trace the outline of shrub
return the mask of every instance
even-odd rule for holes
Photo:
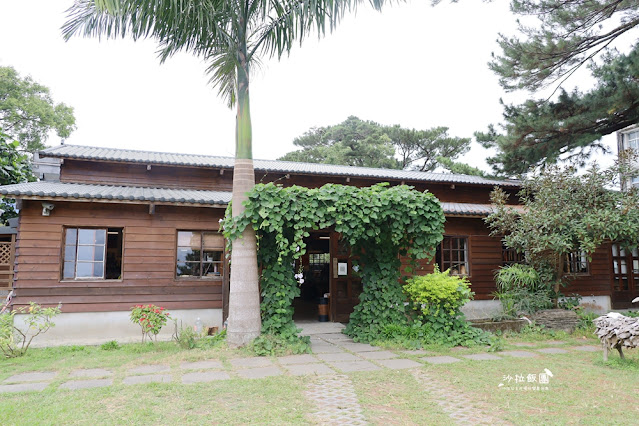
[[[553,307],[551,289],[544,282],[537,271],[530,265],[514,264],[499,269],[495,275],[495,279],[497,290],[493,295],[502,303],[503,315],[506,317],[516,317],[522,314],[531,314],[540,310]]]
[[[299,337],[297,336],[289,336],[287,337],[281,334],[261,334],[251,343],[250,348],[257,356],[280,356],[284,355],[310,353],[310,337],[306,336]]]
[[[386,325],[381,333],[381,337],[401,344],[408,347],[417,347],[426,344],[438,344],[452,346],[459,345],[470,346],[476,344],[489,344],[491,340],[491,334],[472,327],[466,320],[461,310],[462,306],[472,299],[473,293],[470,289],[470,283],[466,277],[451,276],[448,270],[441,273],[436,265],[434,272],[424,276],[416,276],[408,280],[404,288],[412,303],[417,315],[410,324],[396,324]]]
[[[29,308],[17,308],[8,313],[0,314],[0,349],[6,358],[12,358],[22,356],[26,353],[33,339],[39,335],[46,332],[55,325],[51,319],[61,313],[61,306],[56,307],[44,308],[31,301]],[[27,326],[26,330],[18,328],[14,323],[14,318],[16,314],[27,314],[24,321]]]
[[[464,304],[471,300],[474,294],[470,289],[470,283],[466,277],[451,276],[448,270],[440,272],[436,264],[433,273],[422,276],[416,276],[408,280],[404,288],[410,299],[424,315],[433,315],[437,316],[442,309],[450,315],[456,315]]]
[[[199,336],[197,332],[191,327],[182,327],[177,331],[177,322],[176,324],[176,331],[174,335],[174,339],[179,346],[184,349],[194,349],[197,345],[198,340]]]
[[[142,333],[142,342],[144,343],[147,337],[151,340],[153,339],[157,340],[157,335],[165,324],[170,315],[164,308],[150,304],[148,305],[137,305],[133,307],[130,316],[131,321],[141,327]]]
[[[112,340],[104,343],[100,346],[102,350],[109,351],[116,350],[120,349],[120,346],[116,340]]]

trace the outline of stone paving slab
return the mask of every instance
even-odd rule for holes
[[[329,363],[329,365],[340,370],[345,373],[349,372],[362,371],[376,371],[381,369],[381,368],[368,361],[341,361],[333,362]]]
[[[9,393],[31,391],[35,391],[39,392],[44,390],[49,384],[48,382],[38,382],[34,383],[22,383],[16,384],[0,385],[0,393]]]
[[[382,360],[377,360],[376,362],[386,368],[396,370],[414,368],[421,367],[423,364],[407,359],[384,359]]]
[[[316,344],[318,345],[311,344],[311,348],[312,352],[316,354],[333,353],[343,353],[344,351],[345,350],[335,345],[330,344],[326,343],[327,344]]]
[[[27,372],[14,375],[4,380],[4,383],[13,383],[36,382],[40,382],[50,380],[54,378],[57,374],[57,372],[41,371],[36,371],[34,372]]]
[[[359,356],[366,359],[373,360],[387,359],[396,358],[398,357],[398,355],[392,352],[388,351],[373,351],[371,352],[364,352],[358,353],[358,357]]]
[[[183,384],[203,383],[221,380],[226,380],[230,379],[230,375],[224,371],[210,371],[206,372],[201,372],[187,373],[183,375],[181,380]]]
[[[140,374],[148,374],[161,373],[170,371],[170,366],[168,365],[156,364],[158,365],[144,365],[133,368],[127,370],[127,374],[131,374],[135,375]]]
[[[474,360],[480,360],[478,361],[487,360],[498,360],[503,359],[500,357],[492,354],[484,353],[480,353],[476,354],[462,355],[462,357],[467,359]]]
[[[261,357],[253,357],[249,358],[238,358],[229,360],[231,365],[236,368],[251,368],[272,366],[273,362],[269,358]]]
[[[172,376],[168,375],[163,375],[159,374],[157,375],[147,375],[131,376],[123,378],[123,384],[128,385],[138,384],[159,383],[170,383],[172,380]]]
[[[537,349],[536,351],[541,353],[548,354],[564,354],[569,353],[569,351],[559,348],[544,348],[542,349]]]
[[[279,363],[283,365],[298,364],[308,364],[315,363],[319,360],[313,356],[309,354],[304,354],[300,355],[294,355],[279,357],[278,359]]]
[[[75,380],[66,382],[60,385],[59,389],[75,390],[104,387],[113,385],[113,379],[97,379],[95,380]]]
[[[255,379],[267,377],[272,376],[277,376],[282,374],[282,370],[275,366],[267,367],[254,368],[235,371],[237,375],[243,378],[250,379]]]
[[[326,425],[367,425],[366,419],[365,419],[351,380],[347,375],[333,375],[331,376],[323,376],[309,383],[305,392],[307,399],[315,405],[317,410],[310,414],[316,418],[319,424]]]
[[[434,356],[430,357],[423,357],[419,359],[422,360],[428,363],[433,364],[445,364],[449,363],[460,362],[461,360],[457,358],[449,356]]]
[[[335,371],[326,365],[319,363],[312,364],[298,364],[288,365],[284,368],[291,374],[296,376],[309,375],[318,375],[335,374]]]
[[[434,354],[432,352],[421,349],[417,349],[419,350],[408,350],[400,351],[403,353],[407,355],[417,356],[424,355],[430,355]]]
[[[224,368],[220,361],[212,360],[203,360],[205,361],[189,362],[184,362],[180,364],[180,368],[185,369],[191,370],[202,369],[220,369],[220,370]]]
[[[324,340],[333,342],[337,341],[352,342],[352,338],[344,334],[340,333],[332,333],[328,334],[316,334],[313,336]]]
[[[113,375],[113,372],[109,370],[98,368],[93,369],[84,369],[76,370],[72,371],[69,375],[70,378],[95,378],[108,377]]]
[[[520,347],[533,347],[537,346],[536,344],[532,343],[523,342],[519,342],[517,343],[512,343],[513,346]]]
[[[582,345],[584,346],[579,346],[568,348],[575,350],[585,352],[595,352],[602,351],[602,347],[589,345]]]
[[[337,344],[341,347],[349,351],[354,352],[364,352],[377,351],[382,349],[380,348],[369,344],[359,343],[346,343],[338,342]]]
[[[318,354],[317,357],[322,360],[330,362],[337,361],[360,361],[361,359],[354,355],[349,353],[328,353],[324,354]]]
[[[527,351],[503,351],[498,353],[501,355],[512,356],[512,357],[521,358],[532,358],[537,357],[537,354]]]
[[[567,343],[568,342],[562,341],[557,341],[550,340],[541,342],[542,343],[550,345],[563,345]]]

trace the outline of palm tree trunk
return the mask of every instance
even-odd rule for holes
[[[248,226],[242,233],[242,238],[237,239],[233,242],[231,255],[231,271],[229,297],[229,307],[227,333],[227,341],[230,346],[243,346],[249,343],[261,333],[259,282],[257,263],[257,250],[255,233],[252,227]],[[238,52],[237,85],[236,154],[233,179],[233,188],[232,201],[233,217],[244,211],[243,203],[247,198],[247,193],[255,186],[255,179],[252,155],[252,130],[250,112],[249,77],[245,43],[242,43]]]

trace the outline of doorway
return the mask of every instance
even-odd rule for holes
[[[301,260],[301,267],[304,281],[300,288],[300,296],[293,301],[295,321],[318,321],[320,298],[328,297],[328,321],[347,323],[354,308],[359,302],[359,296],[362,291],[361,279],[354,266],[348,245],[342,242],[338,233],[329,231],[315,232],[305,239],[306,246],[306,252]],[[300,265],[296,264],[296,271],[299,271]]]
[[[293,303],[294,309],[294,319],[297,321],[318,321],[318,309],[319,299],[324,297],[330,293],[330,264],[331,254],[330,250],[331,232],[315,232],[305,239],[306,247],[306,252],[301,259],[301,268],[304,280],[300,287],[300,296],[294,299]],[[300,271],[300,262],[296,266],[296,272]]]

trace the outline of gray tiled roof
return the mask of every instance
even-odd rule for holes
[[[10,196],[23,196],[45,199],[61,198],[68,199],[99,200],[132,201],[197,204],[225,206],[231,200],[232,192],[188,190],[161,188],[152,188],[80,184],[43,181],[10,185],[0,187],[0,194]],[[494,208],[488,204],[474,204],[441,202],[444,214],[453,215],[483,217],[493,212]]]
[[[177,189],[98,185],[52,182],[43,181],[9,185],[0,187],[0,194],[10,196],[26,196],[46,199],[51,198],[98,200],[133,201],[179,203],[211,205],[226,205],[231,199],[231,193],[227,192]]]
[[[520,182],[515,180],[493,180],[475,176],[456,174],[384,169],[282,161],[276,160],[254,160],[255,171],[326,175],[364,177],[382,179],[404,180],[410,182],[424,181],[428,182],[459,183],[482,185],[495,185],[516,187],[520,186]],[[234,167],[234,158],[192,154],[167,153],[71,145],[60,145],[40,152],[40,157],[47,157],[125,162],[149,164],[161,164],[197,167],[230,168]]]

